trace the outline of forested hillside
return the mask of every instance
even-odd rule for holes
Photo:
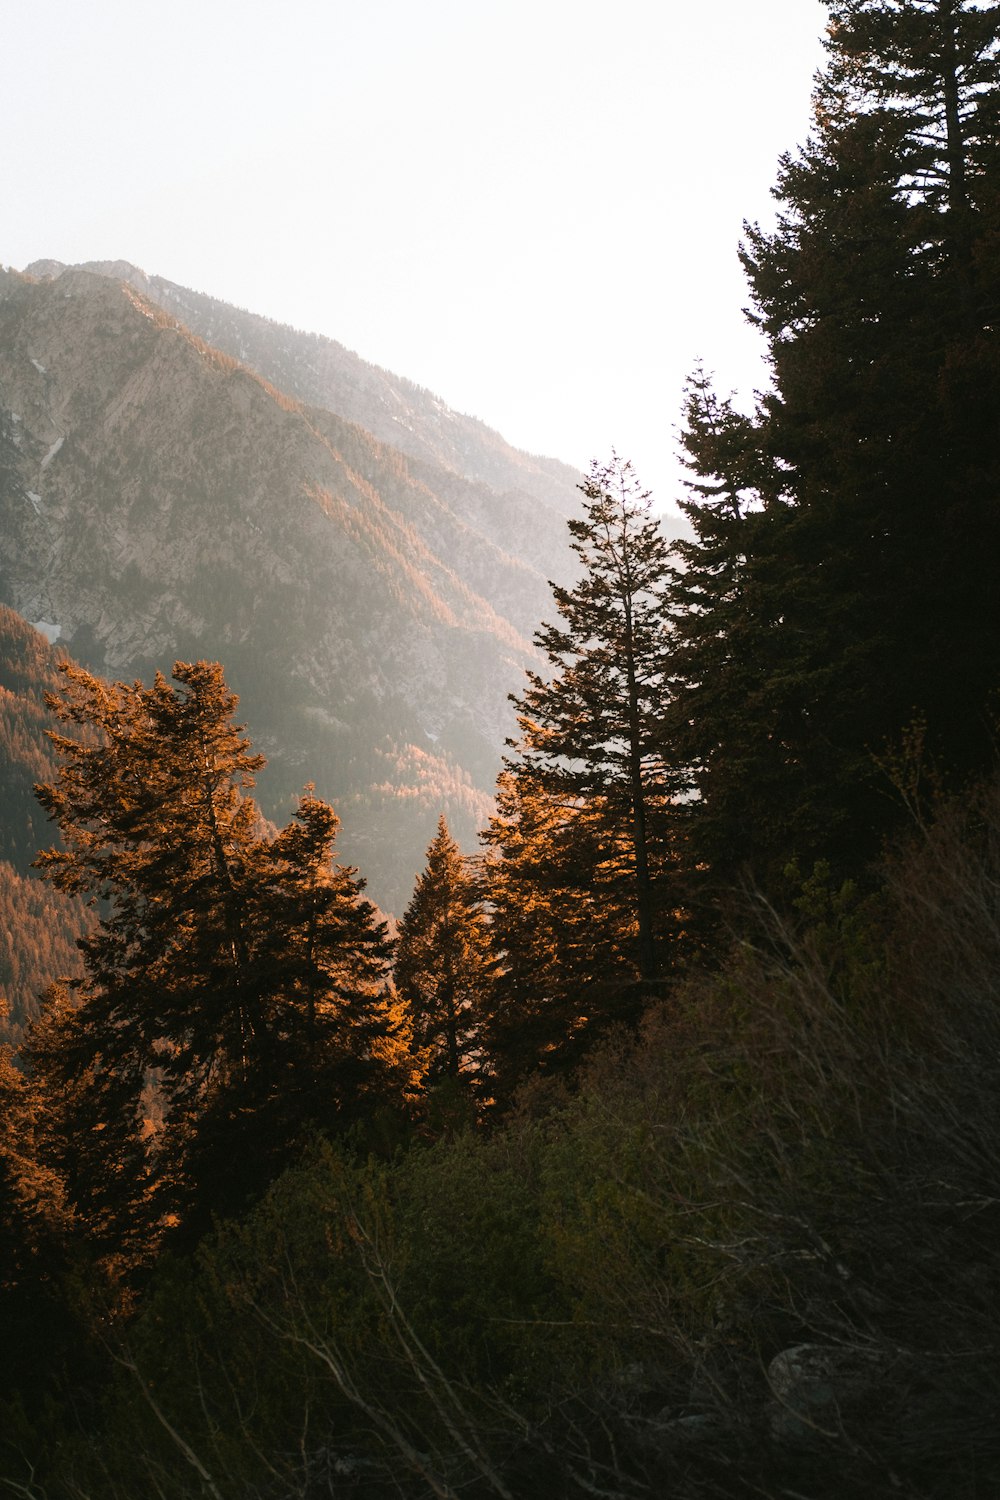
[[[58,657],[44,639],[12,611],[0,606],[0,995],[8,1007],[0,1020],[0,1035],[5,1041],[19,1037],[25,1023],[38,1014],[39,996],[55,978],[73,972],[78,958],[74,940],[87,928],[87,915],[81,904],[60,899],[30,871],[38,850],[52,837],[45,814],[34,795],[34,785],[54,775],[56,763],[45,732],[56,723],[45,707],[44,694],[56,686]]]
[[[49,990],[16,1055],[0,1052],[0,1313],[8,1354],[0,1379],[0,1485],[26,1500],[368,1497],[605,1500],[992,1500],[1000,1491],[1000,1240],[995,1168],[1000,1149],[1000,770],[996,755],[1000,381],[1000,2],[993,0],[828,0],[827,56],[806,144],[780,161],[775,228],[748,226],[742,254],[773,380],[747,412],[694,372],[684,413],[692,538],[671,545],[629,460],[615,453],[591,466],[568,530],[576,567],[552,587],[519,690],[494,806],[474,855],[438,812],[425,821],[426,862],[393,934],[337,854],[338,813],[309,781],[277,828],[260,815],[253,786],[266,769],[220,662],[197,658],[119,682],[67,661],[49,703],[58,729],[37,792],[53,835],[35,865],[53,893],[98,903],[72,973]]]

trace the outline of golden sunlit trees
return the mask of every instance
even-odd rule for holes
[[[355,1117],[358,1097],[377,1086],[383,1071],[377,1044],[387,1025],[382,989],[389,952],[385,931],[351,871],[332,865],[336,819],[331,809],[307,792],[291,825],[269,840],[249,792],[262,761],[232,718],[236,702],[217,663],[175,664],[172,685],[159,673],[151,687],[106,682],[77,667],[64,668],[65,688],[51,703],[64,727],[53,739],[63,761],[57,782],[39,788],[40,800],[58,824],[64,844],[39,856],[41,871],[61,889],[99,903],[100,923],[81,943],[84,972],[51,1004],[25,1048],[29,1062],[46,1082],[53,1100],[73,1098],[58,1152],[76,1203],[97,1234],[153,1233],[166,1217],[234,1207],[261,1185],[305,1129]]]
[[[555,1059],[575,1035],[599,1022],[627,1017],[638,988],[657,983],[673,926],[668,878],[671,785],[658,724],[668,691],[667,586],[671,571],[666,540],[629,462],[614,455],[608,464],[594,464],[584,486],[584,515],[569,522],[573,546],[582,567],[573,588],[552,587],[560,622],[543,625],[534,639],[550,662],[551,676],[529,671],[527,689],[516,701],[520,731],[498,786],[498,809],[485,838],[497,858],[487,865],[488,894],[501,970],[492,1004],[495,1053],[510,1058],[511,1050]]]
[[[489,927],[484,913],[480,886],[441,815],[436,835],[427,851],[427,865],[418,878],[410,902],[400,922],[394,972],[395,987],[411,1022],[414,1048],[422,1057],[427,1084],[432,1087],[444,1079],[471,1081],[480,1068],[483,1004],[490,980]]]

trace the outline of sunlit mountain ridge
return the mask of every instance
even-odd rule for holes
[[[0,413],[9,429],[0,510],[0,599],[87,665],[117,678],[148,677],[179,659],[221,659],[255,743],[270,759],[259,788],[266,809],[280,815],[306,780],[334,803],[343,820],[342,852],[369,876],[373,895],[389,909],[402,909],[439,811],[468,843],[486,815],[503,740],[512,723],[507,694],[521,683],[534,629],[551,600],[547,580],[570,570],[565,521],[574,504],[574,474],[557,463],[519,454],[480,423],[451,412],[428,392],[368,365],[330,341],[298,333],[116,263],[93,270],[38,263],[27,273],[0,276]]]

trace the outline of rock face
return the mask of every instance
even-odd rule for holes
[[[771,1433],[778,1443],[795,1447],[818,1447],[826,1440],[838,1437],[847,1418],[876,1397],[880,1381],[886,1376],[886,1357],[867,1350],[803,1343],[784,1350],[771,1360],[767,1374],[771,1398]]]
[[[484,428],[332,344],[301,335],[120,266],[64,269],[44,263],[31,276],[0,272],[0,411],[10,434],[0,488],[0,599],[91,667],[120,678],[168,672],[175,659],[221,659],[255,741],[271,761],[259,788],[267,810],[285,816],[291,796],[308,780],[336,804],[344,823],[343,854],[360,865],[377,900],[401,911],[441,810],[467,842],[486,815],[503,739],[511,725],[507,693],[521,684],[532,632],[551,607],[547,578],[569,574],[565,519],[572,507],[572,472],[517,454]],[[408,433],[410,455],[319,401],[338,401],[388,434]],[[216,334],[227,350],[209,342],[191,323]]]
[[[445,491],[466,524],[490,537],[505,552],[547,569],[565,546],[565,518],[579,509],[578,474],[562,462],[517,451],[479,420],[453,411],[428,390],[369,363],[330,338],[297,330],[139,270],[128,262],[89,262],[76,268],[127,284],[213,347],[239,361],[281,391],[308,406],[323,408],[360,427],[414,461],[410,467],[439,493]],[[60,262],[40,260],[27,268],[25,275],[44,278],[60,277],[68,268]]]

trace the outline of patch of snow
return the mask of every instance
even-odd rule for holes
[[[439,741],[439,736],[435,734],[428,730],[424,730],[425,737],[435,743]]]
[[[30,361],[36,370],[43,375],[47,374],[46,368],[37,360],[32,357]]]
[[[61,435],[50,448],[44,458],[42,459],[40,467],[44,470],[59,452],[65,440],[65,435]]]
[[[59,640],[61,633],[61,625],[43,620],[36,622],[31,622],[34,629],[46,637],[50,645],[54,644]]]
[[[41,496],[35,492],[27,491],[27,497],[31,502],[37,515],[41,513]]]

